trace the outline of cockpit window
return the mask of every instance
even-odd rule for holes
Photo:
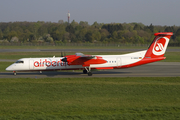
[[[24,61],[16,61],[16,63],[24,63]]]

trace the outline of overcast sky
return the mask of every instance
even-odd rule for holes
[[[163,25],[171,26],[173,25],[180,26],[180,0],[0,0],[0,22],[4,22],[27,21],[32,22],[41,21],[46,21],[57,22],[60,20],[67,21],[67,16],[68,10],[71,14],[70,18],[70,22],[74,20],[79,23],[81,21],[86,21],[90,24],[92,24],[96,21],[99,23],[125,23],[123,22],[129,23],[133,22],[142,23],[149,26],[152,22],[153,25],[160,25],[165,26]]]

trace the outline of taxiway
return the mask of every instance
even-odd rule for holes
[[[0,78],[39,78],[47,78],[45,77],[54,78],[78,78],[97,77],[180,77],[180,62],[154,62],[156,63],[152,63],[145,65],[139,66],[131,68],[123,69],[106,70],[98,71],[93,71],[93,76],[88,76],[87,74],[83,74],[82,71],[60,71],[42,72],[43,73],[35,72],[18,72],[16,76],[14,76],[12,72],[1,72],[0,74]]]

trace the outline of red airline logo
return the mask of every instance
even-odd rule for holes
[[[156,45],[155,43],[154,50],[157,52],[161,52],[164,48],[166,41],[164,38],[160,38],[162,39],[157,40]]]
[[[156,56],[164,55],[165,52],[169,41],[169,38],[165,37],[160,37],[159,40],[158,38],[154,44],[152,51],[152,53]]]
[[[60,61],[62,60],[61,59],[58,61],[48,61],[46,58],[43,62],[40,58],[40,61],[35,61],[34,63],[34,67],[44,67],[45,66],[49,67],[53,66],[51,67],[62,66],[66,66],[69,64],[65,62]]]

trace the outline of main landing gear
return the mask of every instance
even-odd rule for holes
[[[89,66],[89,70],[86,66],[85,69],[83,71],[84,74],[87,74],[88,72],[88,76],[92,76],[91,68]]]

